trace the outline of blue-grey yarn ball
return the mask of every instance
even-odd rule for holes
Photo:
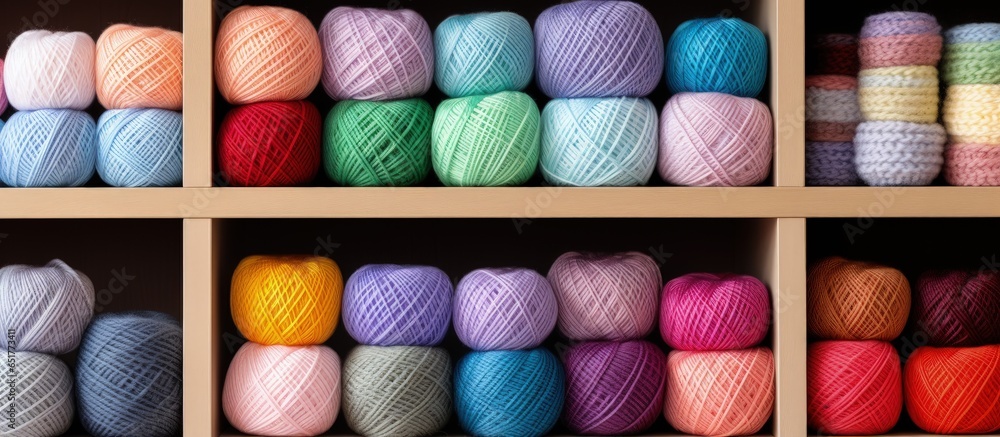
[[[110,185],[118,187],[159,187],[180,185],[183,176],[182,141],[182,115],[176,112],[159,109],[121,109],[107,111],[99,118],[97,127],[98,139],[97,171],[103,180]]]
[[[126,437],[130,436],[161,437],[173,436],[179,431],[181,423],[182,385],[182,332],[180,324],[168,315],[155,312],[108,313],[96,317],[85,334],[79,353],[77,372],[77,398],[79,415],[85,429],[94,437]]]
[[[690,20],[683,23],[677,28],[667,44],[666,75],[670,91],[674,94],[684,92],[716,92],[745,97],[757,97],[763,89],[768,72],[768,46],[766,37],[759,28],[738,18],[724,18],[717,17]]]
[[[453,98],[484,94],[491,94],[503,91],[521,91],[529,85],[534,71],[534,38],[530,24],[520,15],[510,12],[494,12],[451,16],[443,21],[434,32],[435,54],[435,83],[444,93]]]
[[[89,181],[95,172],[97,151],[96,124],[86,112],[64,109],[43,109],[35,111],[19,111],[14,114],[0,132],[0,180],[12,187],[57,187],[80,186]]]

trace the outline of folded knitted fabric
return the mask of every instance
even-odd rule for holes
[[[812,141],[806,143],[806,184],[812,186],[837,186],[856,185],[860,182],[855,169],[854,156],[854,144],[850,142],[818,142]]]
[[[958,143],[948,145],[945,154],[944,176],[947,183],[951,185],[962,186],[1000,186],[1000,146],[996,145],[970,144]]]
[[[1000,145],[1000,85],[952,85],[947,88],[947,93],[943,109],[943,122],[952,142],[961,143]]]
[[[940,172],[944,161],[943,152],[947,138],[944,128],[938,124],[928,124],[897,121],[865,121],[857,127],[855,139],[855,164],[859,177],[866,183],[873,186],[929,185]]]
[[[885,67],[862,70],[858,77],[859,86],[858,97],[860,110],[865,120],[905,121],[919,123],[935,123],[938,117],[939,91],[938,73],[936,67],[924,66],[903,66],[899,67]]]
[[[847,142],[852,141],[856,125],[861,121],[861,115],[858,104],[857,93],[857,80],[853,77],[832,75],[808,76],[806,82],[806,139],[812,141],[835,142]]]
[[[858,42],[856,36],[848,34],[825,34],[819,36],[815,39],[811,50],[807,53],[809,61],[809,74],[825,75],[857,76],[860,67],[858,56]]]

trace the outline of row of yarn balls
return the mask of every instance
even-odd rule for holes
[[[173,437],[181,428],[182,382],[182,333],[180,324],[169,315],[153,312],[108,313],[94,316],[95,294],[92,282],[86,275],[60,260],[53,260],[44,266],[10,265],[0,269],[0,322],[7,346],[7,356],[4,366],[5,395],[0,400],[5,419],[0,436],[52,437],[62,435],[70,429],[77,413],[88,434],[97,437],[143,436],[154,437]],[[78,348],[75,373],[57,356],[71,353]]]
[[[928,271],[919,277],[912,295],[909,281],[899,270],[883,265],[834,257],[820,261],[811,268],[808,277],[808,332],[816,341],[808,348],[808,420],[810,427],[825,435],[867,435],[887,433],[897,424],[904,404],[911,419],[921,429],[934,434],[969,434],[992,433],[1000,428],[1000,344],[1000,325],[996,318],[1000,310],[1000,273],[986,269],[975,271],[953,270]],[[914,333],[902,342],[902,354],[890,343],[903,333],[909,320]],[[905,367],[901,365],[901,356],[906,357]]]
[[[238,351],[229,368],[223,390],[223,410],[230,423],[243,432],[255,435],[319,435],[334,425],[341,407],[348,426],[363,436],[423,436],[441,432],[455,409],[464,431],[481,436],[544,436],[561,417],[572,433],[594,435],[617,435],[644,432],[662,413],[674,428],[692,435],[749,435],[758,432],[771,416],[774,397],[774,361],[770,349],[759,346],[769,331],[771,312],[768,288],[754,277],[731,274],[688,274],[663,285],[658,265],[650,256],[636,252],[605,254],[569,252],[557,259],[546,277],[526,268],[486,268],[467,273],[454,288],[448,274],[432,266],[369,264],[356,271],[344,285],[338,265],[327,258],[292,256],[254,256],[244,259],[233,274],[230,305],[235,325],[249,341]],[[345,330],[361,344],[352,350],[341,367],[337,353],[322,344],[334,333],[342,307]],[[453,376],[449,352],[439,347],[452,325],[460,341],[473,350],[457,363]],[[541,347],[556,326],[573,344],[560,359]],[[646,338],[658,320],[661,336],[674,351],[667,356]]]
[[[774,128],[768,107],[757,100],[767,76],[768,41],[759,29],[737,18],[692,19],[677,28],[666,47],[656,20],[643,6],[630,1],[581,1],[555,5],[538,16],[533,32],[528,20],[508,11],[453,16],[442,22],[433,33],[425,20],[414,11],[337,7],[328,13],[317,30],[303,14],[282,7],[242,6],[225,15],[216,39],[215,78],[222,96],[235,106],[219,128],[218,165],[230,184],[245,186],[303,185],[313,181],[321,166],[335,183],[350,186],[403,186],[419,184],[433,171],[445,186],[505,186],[526,184],[538,169],[550,184],[577,186],[631,186],[647,184],[655,168],[669,184],[696,186],[739,186],[760,184],[770,173]],[[316,108],[304,100],[321,83],[329,97],[339,101],[323,122]],[[673,95],[659,120],[654,105],[646,98],[660,82],[664,72]],[[522,92],[535,76],[540,89],[553,100],[540,112],[534,99]],[[450,98],[434,109],[422,97],[434,83]]]

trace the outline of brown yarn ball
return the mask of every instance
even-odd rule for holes
[[[897,338],[905,327],[911,304],[910,286],[905,276],[897,269],[872,263],[847,260],[839,257],[831,257],[818,262],[809,270],[807,288],[808,330],[811,335],[830,340],[876,340],[889,341]]]

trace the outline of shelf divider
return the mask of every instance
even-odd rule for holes
[[[213,95],[213,0],[183,0],[184,71],[183,95],[184,105],[183,112],[184,176],[184,187],[212,187],[212,169]]]
[[[218,265],[218,222],[211,219],[185,219],[183,229],[184,234],[183,261],[183,356],[183,435],[187,437],[214,437],[219,435],[219,383],[218,378],[219,360],[218,343],[219,323],[218,292],[215,277]]]

